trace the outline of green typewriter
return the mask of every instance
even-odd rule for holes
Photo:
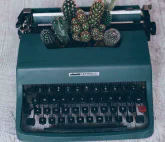
[[[149,11],[152,7],[151,5],[144,5],[142,9],[138,6],[116,6],[112,8],[112,4],[106,4],[101,0],[96,0],[91,7],[85,7],[77,8],[73,0],[65,0],[62,8],[23,9],[18,18],[17,26],[20,39],[17,67],[16,71],[17,89],[16,130],[18,139],[22,141],[48,142],[61,141],[91,141],[131,139],[146,138],[152,135],[154,131],[153,104],[152,89],[152,72],[148,44],[151,35],[156,35],[156,26],[155,22],[151,22]]]

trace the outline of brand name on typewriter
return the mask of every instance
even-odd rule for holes
[[[69,73],[69,77],[83,76],[99,76],[101,74],[98,72],[78,72],[76,73]]]

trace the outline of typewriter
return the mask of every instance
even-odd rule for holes
[[[153,108],[152,89],[152,74],[148,43],[151,35],[156,35],[156,26],[155,22],[151,22],[149,12],[151,5],[145,5],[142,9],[138,6],[116,6],[112,12],[113,21],[111,26],[120,30],[122,37],[121,44],[114,48],[102,47],[95,48],[93,47],[84,47],[53,49],[47,49],[40,39],[40,30],[51,25],[52,16],[63,16],[59,8],[31,9],[23,9],[19,17],[16,25],[20,39],[19,51],[18,56],[16,81],[17,79],[17,95],[16,128],[18,139],[24,141],[36,141],[43,142],[48,141],[52,142],[57,141],[91,141],[129,139],[146,138],[152,135],[154,130]],[[89,7],[81,7],[88,13]]]

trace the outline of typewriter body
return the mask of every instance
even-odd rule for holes
[[[150,34],[154,34],[154,28],[150,20],[148,9],[140,9],[139,6],[117,6],[113,11],[113,22],[112,26],[120,30],[122,37],[122,41],[119,47],[113,48],[95,47],[84,47],[56,49],[48,50],[41,41],[39,32],[44,26],[49,26],[52,13],[61,15],[60,9],[56,8],[48,9],[24,9],[19,16],[17,26],[19,29],[20,43],[17,66],[17,101],[16,124],[16,129],[18,138],[23,141],[88,141],[143,138],[149,137],[153,134],[154,126],[153,111],[152,88],[152,72],[148,45],[147,41],[150,40]],[[89,10],[87,7],[83,9]]]

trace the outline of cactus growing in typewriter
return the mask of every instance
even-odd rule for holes
[[[73,33],[72,36],[73,40],[77,41],[78,42],[82,41],[81,40],[80,35],[79,33]]]
[[[73,18],[71,22],[71,25],[78,25],[79,23],[77,18]]]
[[[92,35],[93,40],[95,40],[95,41],[100,41],[103,40],[103,31],[104,31],[104,28],[106,28],[104,26],[102,27],[102,25],[101,25],[101,29],[100,26],[98,26],[99,28],[93,28],[93,29],[91,29],[91,35]],[[100,29],[99,29],[100,28]]]
[[[77,18],[80,24],[86,23],[87,22],[87,18],[85,13],[82,9],[80,13],[80,9],[77,13]]]
[[[66,46],[67,46],[70,40],[68,33],[68,28],[67,24],[68,25],[64,18],[65,17],[55,17],[55,18],[52,23],[52,29],[54,30],[54,34],[57,41],[65,47]]]
[[[105,35],[101,32],[98,33],[100,34],[93,36],[93,40],[98,41],[99,41],[103,40],[104,36]]]
[[[105,7],[104,12],[102,16],[101,23],[105,25],[106,27],[110,26],[111,22],[112,22],[112,18],[111,11],[113,10],[114,6],[115,0],[111,0],[111,3],[109,3],[105,0]]]
[[[91,7],[90,12],[88,17],[88,21],[91,28],[97,27],[98,25],[99,23],[100,25],[100,21],[104,12],[104,4],[102,0],[96,0]]]
[[[45,45],[49,45],[55,43],[56,40],[55,39],[54,31],[50,29],[43,29],[41,32],[40,36],[42,41]]]
[[[70,24],[71,24],[72,19],[76,17],[76,12],[77,10],[76,5],[74,1],[75,0],[65,0],[62,6],[62,10],[65,18],[69,25]]]
[[[76,25],[72,25],[72,29],[73,33],[81,33],[82,31],[82,29],[80,25],[78,24]]]
[[[117,29],[112,28],[110,29],[106,31],[105,30],[104,37],[104,42],[106,46],[114,46],[119,42],[121,38],[121,34],[120,33]]]
[[[88,23],[87,22],[82,24],[82,29],[85,31],[89,31],[89,27],[90,28]]]
[[[100,32],[104,32],[106,30],[106,26],[104,24],[100,24],[98,27],[98,28]]]
[[[87,31],[83,31],[81,34],[81,41],[84,42],[89,42],[91,40],[91,36],[89,32]]]

